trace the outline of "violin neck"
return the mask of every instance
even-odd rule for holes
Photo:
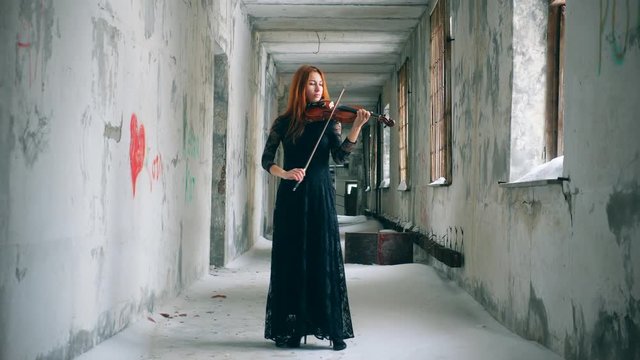
[[[343,105],[339,105],[337,109],[340,110],[350,112],[356,114],[358,109],[353,108],[348,106]],[[381,117],[382,115],[372,112],[370,112],[371,116],[377,119]]]

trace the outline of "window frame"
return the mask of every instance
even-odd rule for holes
[[[397,190],[402,191],[409,190],[409,115],[409,98],[411,82],[409,72],[410,61],[407,57],[397,73],[397,89],[398,111],[398,131],[399,147],[398,160],[399,184]]]
[[[547,107],[545,123],[545,142],[544,157],[545,161],[549,161],[564,154],[563,130],[564,126],[564,103],[563,99],[564,77],[565,35],[565,16],[566,4],[565,0],[552,0],[549,5],[548,18],[547,43]]]
[[[451,62],[451,38],[450,29],[447,25],[448,1],[444,0],[438,0],[435,5],[430,15],[430,27],[429,38],[430,42],[429,71],[429,79],[430,87],[429,91],[430,111],[430,177],[431,185],[450,185],[452,181],[452,173],[451,96],[451,78],[450,74]],[[439,180],[444,177],[444,181]]]
[[[390,186],[390,180],[391,174],[390,165],[391,133],[389,128],[378,123],[378,130],[380,154],[380,170],[379,174],[380,174],[378,187],[382,189],[388,189]],[[386,104],[383,110],[383,114],[389,118],[390,104]]]
[[[567,0],[548,0],[537,4],[532,8],[526,5],[514,4],[514,68],[512,78],[514,89],[518,87],[522,96],[512,96],[510,160],[508,181],[497,181],[501,187],[528,187],[560,183],[569,180],[562,175],[564,170],[563,141],[564,137],[563,126],[564,34],[564,7]],[[531,42],[532,37],[537,41]]]

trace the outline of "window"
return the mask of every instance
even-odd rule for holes
[[[399,117],[398,121],[399,151],[399,182],[398,190],[408,190],[408,106],[408,102],[407,98],[409,92],[407,70],[408,59],[401,67],[398,73],[398,103]]]
[[[372,184],[372,187],[376,187],[378,184],[378,180],[380,177],[379,171],[380,165],[379,167],[378,143],[379,135],[378,137],[377,127],[378,125],[374,123],[371,127],[370,132],[370,141],[369,145],[370,151],[370,162],[371,166],[370,171],[370,184]]]
[[[431,31],[430,39],[431,43],[430,60],[430,91],[429,96],[431,108],[430,127],[431,182],[451,184],[451,116],[450,86],[448,77],[450,64],[450,43],[446,41],[446,35],[447,28],[445,19],[446,15],[446,0],[439,0],[435,6],[430,17]]]
[[[564,22],[565,0],[523,0],[514,3],[513,28],[513,71],[512,80],[513,90],[511,116],[511,134],[509,176],[509,183],[529,183],[533,181],[558,178],[557,174],[563,172],[563,96]],[[541,166],[554,168],[552,172],[540,172]]]
[[[379,126],[378,129],[380,129],[381,134],[380,138],[381,138],[382,155],[381,158],[381,181],[379,185],[380,188],[388,188],[390,184],[390,141],[391,135],[389,127]],[[386,103],[383,114],[388,117],[389,113],[390,105]]]
[[[548,27],[547,36],[548,41],[547,46],[547,80],[547,106],[545,128],[545,146],[544,157],[547,162],[563,154],[563,79],[564,47],[565,9],[565,0],[553,0],[549,7]]]
[[[371,160],[371,126],[366,125],[362,129],[363,158],[364,166],[363,165],[364,175],[364,191],[368,193],[371,189],[371,167],[372,169]]]

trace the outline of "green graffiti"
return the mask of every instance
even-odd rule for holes
[[[199,140],[195,133],[193,128],[190,123],[186,132],[184,150],[186,158],[190,159],[191,158],[195,159],[199,158],[200,154],[199,147]]]
[[[192,175],[190,167],[188,163],[187,162],[185,173],[185,202],[189,203],[192,202],[195,190],[196,178]]]
[[[624,42],[622,47],[619,46],[616,37],[616,31],[615,27],[616,21],[616,8],[617,0],[613,0],[612,13],[612,23],[611,28],[612,34],[611,39],[613,50],[614,60],[619,64],[621,64],[626,54],[629,37],[630,27],[630,7],[629,0],[626,0],[626,21],[624,33]]]
[[[187,113],[187,96],[186,93],[183,97],[183,120],[182,118],[183,126],[183,148],[187,147],[186,146],[186,139],[188,127],[187,128],[188,124],[187,118],[188,120]]]
[[[600,28],[599,39],[599,56],[598,69],[598,73],[599,75],[601,71],[602,53],[602,40],[604,33],[605,24],[608,11],[608,0],[600,0],[600,24],[599,30]],[[604,10],[604,17],[603,14],[603,3],[607,4]]]
[[[190,159],[198,159],[200,156],[200,141],[193,127],[188,120],[188,109],[187,102],[188,104],[187,96],[183,95],[183,114],[182,118],[183,126],[183,151],[185,158],[186,165],[185,170],[185,202],[189,203],[193,201],[196,184],[196,178],[192,173],[190,166]]]
[[[183,126],[183,149],[186,159],[195,159],[199,158],[200,154],[199,148],[200,142],[193,128],[192,124],[189,123],[188,119],[188,115],[187,104],[188,102],[186,94],[183,97],[183,114],[182,118]]]
[[[617,30],[616,27],[620,19],[616,19],[618,0],[600,0],[599,45],[598,74],[601,74],[602,60],[603,39],[610,43],[612,50],[612,58],[616,64],[621,65],[624,61],[629,44],[631,33],[631,9],[630,0],[625,0],[625,11],[622,11],[625,15],[623,30]],[[607,21],[610,16],[611,32],[608,34],[605,33]],[[638,26],[640,29],[640,7],[639,10]],[[611,1],[611,12],[609,15],[609,5]]]

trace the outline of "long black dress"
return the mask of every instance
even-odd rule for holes
[[[341,141],[341,123],[331,120],[323,137],[306,171],[305,177],[295,192],[291,190],[297,183],[293,180],[281,180],[277,192],[274,215],[270,284],[267,300],[265,326],[265,338],[280,341],[311,335],[321,339],[345,339],[353,337],[353,332],[346,285],[335,202],[335,192],[329,170],[329,153],[336,163],[343,163],[355,145],[348,140]],[[273,164],[277,148],[282,143],[284,151],[284,169],[303,168],[326,122],[308,122],[301,137],[294,143],[285,137],[289,124],[290,118],[279,117],[272,126],[262,157],[262,165],[267,171]]]

